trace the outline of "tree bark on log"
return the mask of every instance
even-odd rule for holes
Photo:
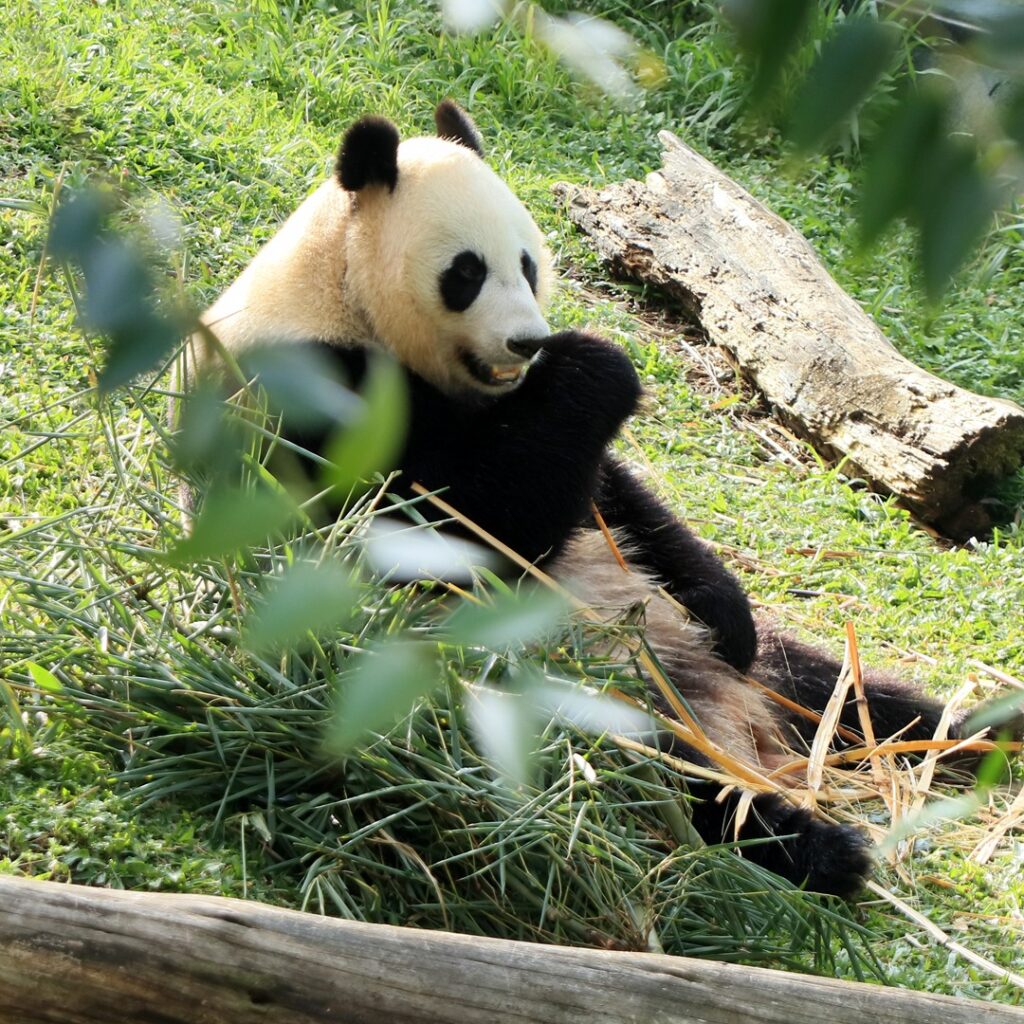
[[[360,1024],[478,1024],[482,1021],[542,1022],[548,1024],[842,1024],[1007,1024],[1024,1022],[1024,1010],[968,1000],[665,955],[575,949],[343,921],[224,898],[127,892],[0,877],[0,1021],[4,1024],[266,1024],[319,1024],[326,1021]]]
[[[569,216],[590,236],[597,250],[617,274],[656,285],[680,301],[714,343],[726,350],[782,419],[829,458],[847,457],[855,470],[880,491],[897,495],[915,514],[955,537],[986,529],[991,523],[978,499],[989,484],[1015,471],[1024,462],[1024,410],[1010,402],[973,394],[924,371],[900,355],[858,305],[828,274],[803,236],[669,132],[659,134],[665,148],[662,171],[649,174],[646,183],[627,181],[598,191],[562,185],[558,189],[568,201]]]

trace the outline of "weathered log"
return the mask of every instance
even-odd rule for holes
[[[628,181],[599,190],[559,186],[569,205],[569,216],[591,237],[600,255],[621,275],[655,284],[682,302],[713,342],[728,351],[783,421],[829,458],[848,457],[850,467],[882,492],[896,495],[921,518],[956,536],[982,530],[990,524],[978,499],[988,484],[1015,471],[1024,460],[1024,410],[1010,402],[973,394],[926,372],[900,355],[856,302],[837,285],[800,234],[670,132],[662,132],[663,168],[642,182]]]
[[[474,1024],[484,1021],[535,1021],[547,1024],[684,1024],[864,1024],[1007,1024],[1024,1021],[1024,1010],[909,991],[677,957],[556,947],[329,919],[231,899],[104,890],[0,877],[0,1023],[5,1024],[219,1024],[344,1022],[348,1024]]]

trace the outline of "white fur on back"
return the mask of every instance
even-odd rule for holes
[[[252,262],[201,318],[229,350],[236,352],[252,344],[305,339],[320,340],[358,336],[362,327],[357,313],[340,299],[344,290],[346,237],[350,198],[333,179],[326,182],[307,198],[263,247]]]

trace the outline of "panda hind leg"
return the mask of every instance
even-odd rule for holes
[[[601,615],[614,622],[626,609],[641,606],[645,608],[646,639],[665,674],[710,739],[722,749],[750,764],[771,768],[788,758],[776,739],[780,722],[776,707],[753,688],[746,679],[713,653],[705,632],[679,613],[677,605],[659,594],[653,581],[639,567],[625,574],[598,531],[581,530],[549,568],[550,573]],[[737,815],[746,802],[742,793],[732,790],[723,796],[720,784],[699,779],[689,780],[693,826],[707,844],[732,846],[740,841],[744,858],[814,891],[850,898],[857,893],[871,870],[870,842],[857,829],[820,820],[776,794],[755,795],[736,834]],[[713,767],[702,753],[673,737],[666,737],[666,750],[691,764]],[[651,692],[653,704],[670,718],[674,713],[665,696],[654,686]]]
[[[872,867],[871,841],[857,828],[825,821],[791,802],[782,793],[747,794],[734,788],[723,793],[718,783],[698,779],[688,781],[692,823],[703,839],[711,845],[739,846],[744,858],[808,890],[849,899],[859,892]],[[768,771],[792,759],[779,742],[780,717],[776,706],[751,687],[748,681],[716,658],[691,650],[683,657],[662,650],[660,662],[710,739],[724,750]],[[713,768],[705,755],[680,740],[671,741],[672,752],[685,761]]]
[[[823,712],[833,692],[841,670],[841,663],[829,655],[769,628],[761,628],[757,659],[749,671],[750,676],[781,695],[818,714]],[[890,673],[870,669],[863,672],[865,695],[875,738],[880,741],[896,735],[905,740],[932,739],[937,728],[945,706],[927,695],[914,685]],[[796,747],[799,743],[810,744],[818,727],[815,721],[795,715],[785,719],[789,730],[786,739]],[[860,715],[852,689],[840,716],[840,725],[857,733],[861,732]],[[956,738],[957,731],[955,722],[950,729],[950,738]]]

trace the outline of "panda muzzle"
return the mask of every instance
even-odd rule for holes
[[[514,338],[506,341],[506,346],[510,352],[521,357],[525,360],[530,360],[544,345],[547,338],[526,337],[528,338]]]
[[[464,349],[460,354],[461,361],[469,374],[481,384],[494,387],[514,383],[520,379],[529,365],[527,360],[513,364],[502,364],[494,365],[486,363],[473,353]]]

